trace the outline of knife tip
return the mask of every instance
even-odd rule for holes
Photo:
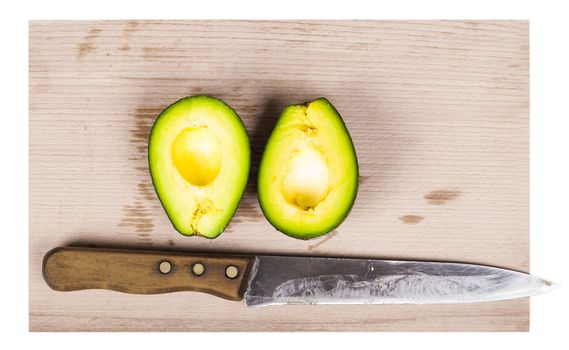
[[[542,283],[549,287],[553,289],[556,289],[561,287],[561,285],[553,282],[549,280],[543,279],[541,279]]]

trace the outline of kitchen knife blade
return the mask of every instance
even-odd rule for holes
[[[547,292],[558,286],[553,283],[528,274],[510,270],[474,264],[439,262],[407,261],[306,257],[256,256],[245,298],[247,306],[257,306],[287,304],[436,304],[481,302],[505,300],[531,296]]]
[[[47,283],[53,290],[70,291],[85,289],[108,289],[127,293],[152,294],[186,291],[204,292],[230,300],[244,300],[251,307],[270,305],[294,304],[430,304],[465,303],[506,300],[537,295],[554,289],[558,286],[551,282],[520,272],[488,266],[460,263],[341,258],[194,253],[65,247],[54,249],[46,254],[43,263],[43,275]]]

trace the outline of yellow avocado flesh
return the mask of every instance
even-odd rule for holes
[[[157,119],[152,130],[149,143],[149,168],[157,194],[169,218],[177,231],[185,235],[198,235],[213,239],[221,234],[232,218],[243,194],[249,173],[250,161],[250,150],[248,137],[242,122],[234,111],[220,100],[205,96],[195,96],[180,100],[163,111]]]
[[[261,161],[258,178],[259,201],[266,217],[279,231],[296,238],[307,239],[319,236],[330,231],[342,222],[352,207],[357,192],[358,182],[358,169],[356,153],[349,134],[338,112],[326,99],[321,98],[304,105],[295,105],[287,107],[281,115],[268,141]]]
[[[330,184],[330,177],[327,163],[322,154],[317,150],[309,146],[298,149],[300,150],[292,153],[289,159],[288,167],[282,183],[283,194],[290,203],[304,209],[308,209],[314,207],[324,199],[328,192]]]
[[[219,172],[222,158],[221,146],[215,135],[215,132],[211,132],[207,127],[198,127],[184,129],[177,137],[172,147],[172,156],[173,162],[180,174],[190,183],[197,186],[203,186],[212,182]]]

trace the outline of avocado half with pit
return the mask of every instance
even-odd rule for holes
[[[206,96],[194,96],[179,100],[165,109],[156,119],[150,135],[148,153],[149,167],[155,190],[170,220],[177,231],[184,235],[197,235],[214,239],[224,231],[236,211],[246,186],[250,167],[250,145],[246,130],[240,118],[229,106],[219,99]]]
[[[329,232],[341,224],[351,209],[356,197],[358,186],[358,165],[355,149],[348,131],[339,113],[331,103],[323,97],[305,104],[288,106],[284,109],[269,138],[262,156],[258,176],[258,196],[261,208],[268,221],[278,230],[294,238],[308,239],[320,236]]]

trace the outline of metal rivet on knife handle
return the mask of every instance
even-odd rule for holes
[[[237,277],[239,272],[236,266],[231,265],[227,267],[225,272],[227,277],[231,279],[233,279]]]
[[[159,265],[159,271],[164,274],[166,274],[170,272],[172,268],[172,266],[170,262],[166,261],[162,261]]]
[[[194,263],[192,267],[192,271],[195,275],[200,276],[205,272],[205,268],[203,264],[199,263]]]

